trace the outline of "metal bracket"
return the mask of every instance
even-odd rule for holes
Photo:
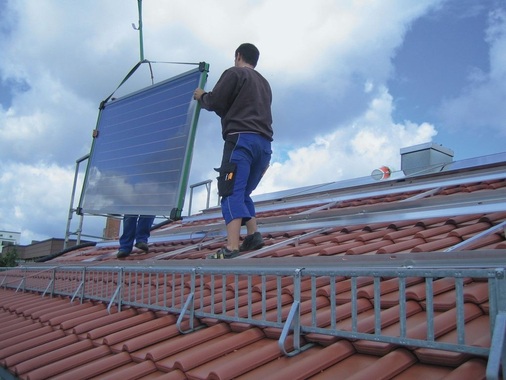
[[[41,296],[41,298],[45,298],[44,297],[48,291],[50,287],[54,284],[54,277],[53,277],[48,284],[48,285],[44,291]],[[52,292],[51,293],[52,295]]]
[[[25,278],[23,277],[20,283],[16,289],[15,293],[16,291],[16,293],[20,290],[21,286],[24,286],[25,280]]]
[[[118,308],[118,312],[121,312],[122,301],[121,292],[123,285],[123,268],[120,268],[118,274],[118,285],[108,305],[107,310],[110,315],[112,311],[110,311],[116,297],[118,297],[118,302],[117,300]]]
[[[85,279],[86,273],[86,267],[83,267],[82,274],[82,279],[79,285],[70,301],[72,303],[80,290],[82,287],[82,294],[80,298],[81,298],[81,305],[83,302],[85,293],[84,292]]]
[[[193,323],[194,317],[194,293],[192,292],[189,296],[184,305],[178,317],[177,322],[177,326],[179,331],[183,334],[185,334],[193,331],[194,329]],[[190,317],[190,325],[189,329],[185,330],[183,330],[181,325],[184,317],[187,313],[187,310]]]
[[[506,378],[506,347],[505,343],[506,331],[506,313],[502,312],[497,315],[495,322],[495,325],[493,333],[486,371],[486,380],[492,380],[499,379],[500,368],[502,364],[502,378]]]
[[[54,286],[56,279],[56,271],[57,267],[53,267],[52,272],[51,280],[50,281],[44,292],[42,294],[41,298],[45,298],[44,297],[50,288],[51,286],[51,298],[54,294]]]
[[[81,288],[84,286],[84,278],[79,284],[78,288],[77,288],[72,297],[70,301],[70,303],[72,303],[76,297]],[[81,298],[81,303],[82,301],[82,296]]]
[[[287,356],[294,356],[307,349],[313,346],[312,342],[302,347],[300,345],[301,330],[300,321],[300,293],[301,273],[304,268],[296,268],[294,276],[294,300],[282,330],[281,336],[278,341],[278,345],[282,353]],[[294,339],[293,344],[294,348],[290,353],[285,348],[286,339],[291,329],[293,331]]]
[[[300,317],[300,303],[296,300],[292,305],[289,314],[285,323],[283,327],[281,335],[278,341],[278,345],[282,353],[286,356],[294,356],[300,352]],[[294,350],[290,352],[286,352],[285,345],[286,339],[291,328],[292,324],[294,324]],[[295,343],[298,342],[299,344]]]
[[[457,251],[465,248],[481,238],[485,237],[494,233],[498,233],[501,229],[503,232],[506,227],[506,221],[504,221],[499,224],[492,227],[487,230],[481,232],[477,234],[472,237],[444,250],[444,252],[446,252]]]
[[[177,326],[179,331],[184,334],[194,331],[194,325],[195,305],[194,300],[195,290],[196,272],[196,268],[193,268],[191,274],[191,290],[190,294],[183,307],[178,317],[177,322]],[[183,319],[187,313],[188,311],[189,317],[189,329],[185,330],[182,329],[182,325]]]
[[[27,270],[26,268],[22,268],[24,269],[24,274],[22,278],[20,283],[16,289],[15,293],[16,292],[17,293],[23,285],[23,290],[24,292],[24,287],[26,280]]]

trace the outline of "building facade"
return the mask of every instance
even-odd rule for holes
[[[21,233],[19,232],[5,231],[0,230],[0,255],[3,251],[4,247],[12,245],[18,245],[20,240]]]

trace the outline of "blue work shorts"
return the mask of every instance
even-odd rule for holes
[[[220,168],[214,169],[219,172],[218,181],[218,188],[221,199],[221,207],[223,216],[227,225],[233,219],[242,218],[243,224],[256,215],[254,205],[250,195],[255,190],[268,167],[272,153],[270,140],[256,133],[238,133],[227,136],[224,146],[222,161]]]

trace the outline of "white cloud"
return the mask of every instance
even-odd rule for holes
[[[8,160],[20,160],[24,162],[35,162],[39,160],[59,162],[61,164],[72,162],[78,156],[89,152],[89,148],[91,141],[91,130],[93,129],[97,113],[91,109],[89,100],[80,98],[74,93],[72,88],[59,82],[58,78],[50,77],[47,72],[39,77],[33,78],[31,89],[14,96],[11,107],[4,112],[0,112],[0,139],[3,145],[0,156]]]
[[[14,163],[7,164],[3,163],[0,167],[0,187],[2,196],[0,198],[0,226],[5,230],[22,232],[22,244],[26,244],[34,240],[42,240],[52,237],[64,238],[65,233],[65,222],[67,218],[74,174],[74,169],[61,167],[55,164],[48,164],[40,163],[36,165],[30,165]]]
[[[400,164],[400,148],[431,141],[437,132],[434,126],[427,123],[417,124],[407,121],[402,124],[397,124],[392,121],[392,97],[385,88],[380,88],[377,93],[377,97],[371,102],[368,109],[363,115],[359,116],[349,125],[336,126],[335,130],[328,134],[316,137],[311,144],[291,150],[286,153],[287,159],[283,161],[274,161],[265,176],[256,194],[315,184],[338,181],[346,179],[368,176],[375,169],[384,165],[399,170]]]
[[[338,2],[331,0],[308,2],[253,0],[242,2],[227,0],[213,3],[181,0],[169,1],[143,1],[144,41],[145,58],[156,61],[211,62],[208,89],[216,82],[222,71],[233,64],[233,52],[240,43],[247,41],[257,44],[262,52],[258,69],[269,79],[275,93],[276,140],[273,163],[256,193],[369,175],[379,165],[399,166],[399,148],[431,140],[437,134],[434,125],[406,121],[401,124],[392,122],[392,99],[384,85],[391,74],[391,59],[412,22],[444,0]],[[76,159],[89,152],[92,130],[95,126],[100,101],[110,94],[139,59],[139,36],[130,23],[138,24],[137,4],[136,0],[123,0],[64,2],[53,0],[17,0],[6,3],[12,13],[4,13],[0,39],[0,75],[4,83],[9,80],[27,84],[26,88],[14,92],[9,107],[0,108],[0,229],[21,231],[23,241],[62,236],[65,228]],[[219,165],[222,144],[218,116],[208,114],[201,115],[189,184],[217,176],[212,168]],[[124,93],[150,84],[149,68],[145,64],[117,93]],[[156,82],[188,69],[182,65],[152,64]],[[499,63],[504,67],[500,38],[494,37],[491,43],[497,78],[503,75]],[[193,211],[205,205],[205,194],[201,191],[194,198]],[[84,225],[99,232],[104,220]],[[215,204],[215,186],[211,203]]]

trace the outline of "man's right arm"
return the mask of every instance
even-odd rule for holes
[[[233,102],[235,94],[237,81],[238,78],[236,74],[230,70],[226,70],[219,79],[212,91],[206,92],[201,89],[196,89],[194,93],[194,98],[198,100],[203,108],[209,111],[213,111],[220,117],[224,116]]]

